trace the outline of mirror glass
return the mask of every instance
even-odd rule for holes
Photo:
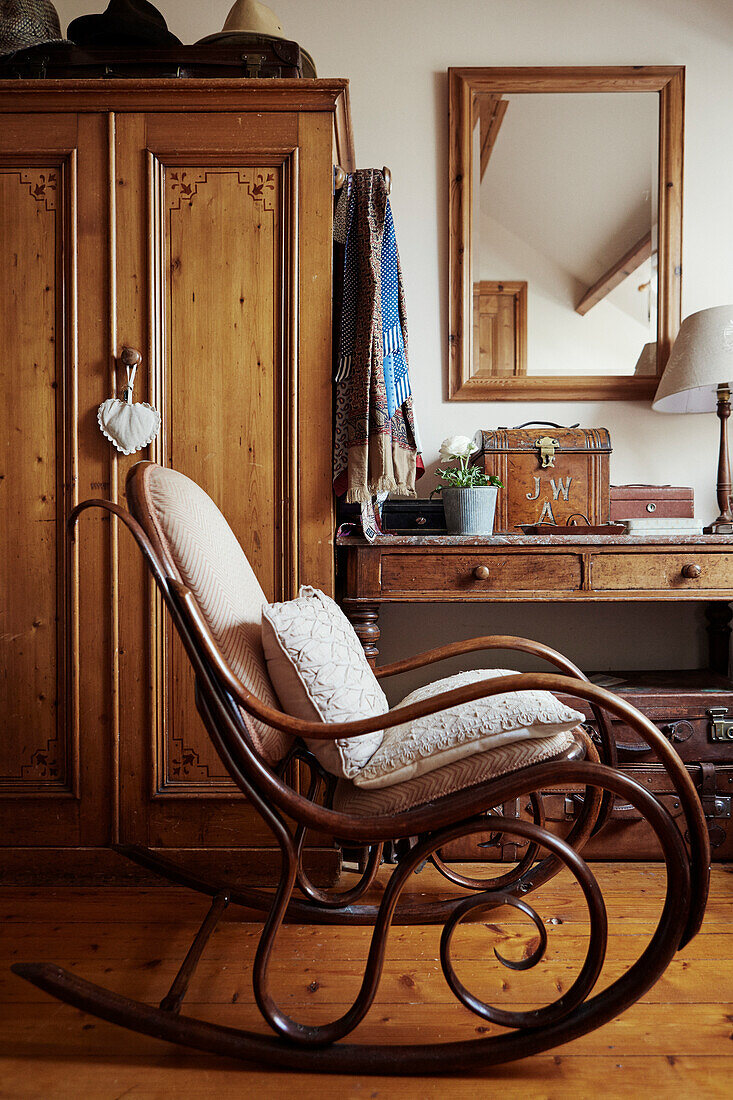
[[[479,93],[474,97],[472,216],[474,372],[487,376],[613,375],[656,374],[657,263],[658,100],[646,93],[508,94]]]

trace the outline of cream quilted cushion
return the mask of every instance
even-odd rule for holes
[[[354,783],[361,788],[381,788],[404,782],[466,757],[505,745],[569,731],[583,720],[582,714],[569,708],[550,692],[541,690],[524,690],[496,695],[456,706],[444,711],[390,728],[386,731],[380,747],[354,778]],[[413,691],[397,705],[403,707],[466,684],[514,673],[510,670],[484,669],[463,672],[440,680]]]
[[[334,722],[349,721],[387,713],[388,702],[365,656],[363,648],[346,616],[334,601],[318,590],[303,586],[297,599],[262,607],[262,636],[268,671],[283,708],[287,713],[304,719]],[[380,732],[335,741],[307,739],[308,747],[328,772],[343,778],[351,778],[364,766],[379,747],[384,733]]]
[[[501,745],[495,749],[464,758],[415,778],[387,787],[363,789],[350,782],[341,781],[337,786],[334,801],[334,810],[364,816],[400,813],[414,807],[426,804],[457,791],[484,783],[489,780],[555,757],[567,751],[574,743],[574,737],[569,732],[546,737]]]
[[[143,493],[155,531],[170,564],[194,594],[213,637],[233,671],[247,688],[262,701],[277,709],[278,703],[268,676],[261,641],[261,610],[267,603],[265,595],[239,543],[224,517],[212,500],[196,483],[177,471],[150,464],[143,473]],[[253,734],[259,750],[271,764],[283,757],[294,739],[262,722],[251,719]]]

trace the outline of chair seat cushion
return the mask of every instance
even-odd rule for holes
[[[425,804],[460,790],[481,784],[505,774],[554,758],[565,753],[575,745],[573,733],[560,733],[545,737],[503,744],[494,749],[469,756],[408,780],[387,787],[364,789],[348,781],[338,782],[334,798],[334,809],[340,812],[363,816],[394,814]]]
[[[387,699],[369,664],[353,627],[337,604],[318,589],[303,586],[297,599],[264,606],[262,613],[262,639],[269,675],[284,711],[291,715],[310,720],[328,722],[345,722],[383,714],[389,709]],[[309,749],[328,772],[342,778],[351,778],[367,763],[382,741],[382,731],[356,737],[333,740],[305,739]]]
[[[377,750],[352,779],[361,788],[379,788],[401,783],[469,756],[505,745],[570,731],[584,719],[582,714],[566,706],[552,693],[542,690],[524,690],[499,694],[460,705],[438,713],[389,728]],[[403,707],[458,687],[501,676],[516,674],[504,669],[483,669],[463,672],[440,680],[413,691],[397,705]]]

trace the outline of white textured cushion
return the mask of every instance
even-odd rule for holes
[[[390,728],[386,731],[380,747],[354,778],[354,784],[363,788],[385,787],[404,782],[469,756],[511,743],[570,731],[584,719],[582,714],[567,707],[552,693],[542,690],[524,690],[499,694],[456,706],[444,711]],[[512,670],[484,669],[463,672],[440,680],[413,691],[397,705],[402,707],[464,685],[495,677],[515,674]]]
[[[285,712],[299,718],[329,722],[344,722],[387,713],[388,702],[365,656],[364,651],[351,624],[336,603],[319,590],[303,586],[297,599],[262,607],[262,639],[269,675]],[[353,778],[381,745],[383,733],[379,732],[346,739],[330,740],[307,739],[308,747],[327,771],[342,778]]]

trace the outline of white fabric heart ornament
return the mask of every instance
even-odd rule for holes
[[[133,402],[132,398],[136,366],[131,370],[127,369],[127,385],[123,392],[123,398],[108,398],[99,406],[97,418],[100,429],[105,437],[123,454],[129,455],[149,445],[157,435],[161,424],[161,416],[159,411],[146,402]]]

